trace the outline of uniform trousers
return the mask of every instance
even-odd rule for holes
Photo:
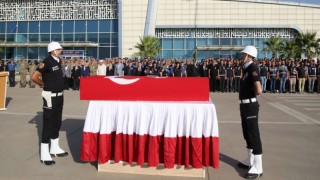
[[[285,77],[281,77],[280,80],[280,92],[285,92],[286,90],[285,85],[286,87],[286,82],[287,78]]]
[[[299,91],[300,93],[304,92],[305,84],[305,78],[299,78]]]
[[[42,138],[41,142],[44,143],[49,143],[50,139],[55,139],[59,137],[59,132],[62,122],[62,114],[64,97],[62,96],[51,97],[51,108],[50,105],[49,99],[43,98],[43,121]]]
[[[308,87],[309,93],[313,93],[314,91],[315,77],[316,76],[311,76],[313,77],[309,77],[308,82]]]
[[[220,92],[224,92],[225,90],[225,76],[223,75],[224,76],[220,76]]]
[[[210,91],[214,92],[217,91],[217,76],[211,76],[210,81]]]
[[[262,154],[262,144],[261,142],[259,129],[258,122],[259,105],[258,102],[251,102],[253,103],[241,104],[240,105],[240,110],[242,127],[244,139],[245,139],[247,146],[248,149],[253,149],[252,154],[257,155]]]
[[[271,76],[270,79],[270,90],[271,92],[275,92],[276,81],[276,77],[275,76]]]
[[[320,94],[320,75],[317,75],[317,90]]]
[[[237,77],[236,75],[235,80],[235,91],[240,92],[240,87],[241,77],[239,76]]]
[[[227,77],[226,80],[226,91],[228,92],[232,92],[233,90],[233,77]]]
[[[9,71],[9,79],[10,87],[14,87],[15,85],[15,71]]]

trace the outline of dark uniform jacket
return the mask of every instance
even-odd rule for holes
[[[64,89],[64,81],[63,72],[61,64],[61,59],[58,63],[52,56],[49,56],[43,60],[40,64],[36,70],[42,74],[42,79],[44,84],[43,89],[45,91],[58,92],[62,92]]]
[[[256,97],[256,94],[254,88],[254,84],[256,81],[260,81],[261,77],[260,75],[259,68],[256,64],[252,63],[249,66],[243,70],[243,82],[240,90],[239,97],[240,100],[254,98]]]

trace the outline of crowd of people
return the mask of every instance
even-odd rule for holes
[[[65,89],[79,90],[80,84],[80,78],[97,75],[102,76],[149,76],[172,77],[208,77],[210,84],[210,91],[223,93],[228,92],[239,92],[243,75],[243,61],[235,59],[204,59],[200,62],[189,59],[184,60],[178,59],[157,60],[150,58],[140,59],[118,58],[109,58],[98,60],[93,58],[86,60],[76,59],[66,60],[62,59],[62,63],[64,67]],[[320,93],[320,70],[319,61],[295,59],[296,60],[264,59],[253,61],[258,65],[261,76],[261,83],[263,92],[278,93]],[[26,87],[27,82],[26,77],[27,73],[32,74],[36,67],[36,61],[31,61],[28,64],[23,57],[17,64],[12,59],[6,63],[0,62],[0,70],[7,70],[10,74],[10,86],[14,86],[14,75],[17,70],[16,66],[20,66],[18,71],[20,76],[20,87]],[[29,82],[30,87],[34,87],[35,83]]]

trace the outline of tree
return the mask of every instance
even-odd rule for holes
[[[316,39],[317,32],[307,32],[305,33],[301,33],[296,39],[296,43],[299,48],[297,49],[299,54],[305,54],[305,56],[309,59],[311,59],[316,56],[317,51],[319,51],[319,40]]]
[[[153,36],[146,36],[142,37],[144,38],[140,37],[140,43],[136,43],[138,44],[135,46],[133,46],[139,50],[138,54],[143,57],[151,57],[153,58],[157,56],[157,55],[160,51],[160,46],[158,38]]]
[[[287,39],[283,41],[280,46],[280,57],[282,58],[289,59],[295,57],[295,58],[300,56],[301,55],[297,53],[299,48],[296,44],[295,40],[291,40]]]
[[[277,53],[281,51],[281,47],[283,46],[283,42],[280,37],[281,36],[269,36],[271,37],[264,42],[264,43],[266,46],[263,50],[263,51],[268,52],[272,52],[272,58],[276,58],[277,57]]]

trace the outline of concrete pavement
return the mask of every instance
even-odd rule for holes
[[[88,101],[79,101],[79,91],[65,91],[65,103],[63,115],[63,123],[60,134],[61,144],[70,154],[67,158],[55,158],[56,165],[48,168],[39,162],[39,143],[42,125],[42,110],[41,88],[18,88],[18,84],[16,88],[8,88],[7,99],[7,111],[0,111],[0,179],[86,179],[94,180],[99,179],[164,179],[163,176],[148,176],[97,172],[96,163],[85,163],[79,159],[82,130],[88,104]],[[259,97],[260,109],[260,127],[264,153],[263,158],[264,175],[262,179],[269,180],[284,180],[319,179],[320,173],[319,169],[320,157],[320,121],[318,108],[320,108],[320,95],[316,94],[264,94]],[[246,151],[240,123],[239,106],[236,93],[210,93],[216,106],[218,115],[220,138],[220,169],[206,168],[206,179],[215,180],[225,180],[242,179],[246,171],[238,168],[235,164],[246,156]],[[203,178],[187,178],[165,177],[168,180],[201,179]]]

